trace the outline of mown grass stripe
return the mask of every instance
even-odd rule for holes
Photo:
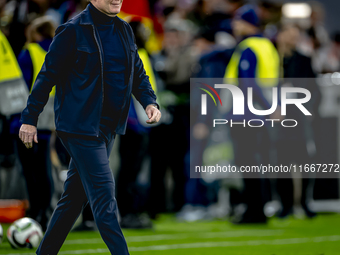
[[[331,236],[324,236],[309,238],[295,238],[285,239],[263,240],[235,241],[219,242],[207,242],[191,243],[181,244],[161,245],[157,245],[142,247],[130,247],[129,250],[134,252],[143,251],[154,251],[182,249],[203,248],[223,247],[238,246],[247,246],[270,245],[282,245],[297,244],[308,243],[315,242],[313,243],[327,242],[331,242],[340,241],[340,235],[335,235]],[[83,250],[62,251],[57,254],[64,255],[80,254],[103,253],[109,253],[108,249],[87,249]],[[33,255],[36,253],[11,253],[9,254],[0,254],[1,255]]]
[[[131,243],[146,242],[158,241],[167,240],[176,240],[194,238],[204,239],[215,238],[235,237],[256,236],[268,236],[279,235],[283,233],[283,230],[249,230],[247,231],[239,231],[217,232],[211,232],[199,234],[192,234],[194,233],[186,234],[179,234],[157,235],[135,236],[126,237],[127,242]],[[64,245],[85,244],[92,244],[103,243],[103,240],[100,238],[96,238],[92,239],[83,239],[69,240],[65,241]]]

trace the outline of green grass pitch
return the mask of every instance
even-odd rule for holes
[[[300,219],[290,218],[285,220],[271,219],[267,225],[256,224],[250,225],[235,225],[223,220],[218,221],[187,223],[177,221],[173,215],[163,215],[159,220],[155,221],[153,230],[124,230],[131,255],[236,255],[340,255],[340,215],[336,214],[330,215],[320,215],[313,219]],[[77,233],[71,232],[61,250],[60,255],[84,254],[95,255],[101,254],[106,255],[110,254],[102,240],[98,232],[85,232]],[[18,250],[12,249],[6,239],[0,245],[0,255],[33,255],[35,250]],[[3,224],[4,232],[9,226]]]

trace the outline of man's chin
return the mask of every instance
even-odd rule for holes
[[[111,11],[112,9],[112,13],[118,14],[121,10],[121,8],[117,9],[119,8],[112,8]]]
[[[116,15],[120,13],[120,11],[115,11],[111,12],[112,15]]]
[[[117,16],[118,13],[119,15],[119,12],[115,11],[110,11],[110,13],[107,13],[107,15],[112,16]]]

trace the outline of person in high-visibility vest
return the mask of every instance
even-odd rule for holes
[[[51,200],[54,190],[51,168],[50,141],[52,130],[43,129],[39,129],[38,133],[39,143],[29,151],[17,136],[17,141],[18,155],[21,163],[27,187],[30,205],[29,212],[29,216],[39,222],[44,230],[47,228],[48,216]],[[25,80],[29,90],[31,92],[36,78],[42,66],[53,37],[55,28],[52,22],[46,16],[34,19],[28,29],[28,42],[18,57],[18,62],[21,68]],[[18,121],[13,122],[14,133],[18,134],[20,126],[20,113],[16,120]],[[49,96],[54,96],[54,89]]]
[[[15,79],[22,77],[22,74],[19,66],[17,62],[16,58],[10,45],[5,35],[0,31],[0,42],[2,47],[1,48],[0,62],[1,66],[0,73],[0,83],[4,81]]]
[[[22,79],[22,73],[19,66],[16,58],[11,46],[5,36],[0,29],[0,82],[0,86],[5,83],[9,81],[14,81]],[[11,123],[6,113],[2,112],[1,106],[0,109],[0,119],[2,123],[2,126],[0,134],[0,154],[4,155],[4,159],[0,162],[1,166],[8,168],[13,167],[15,163],[15,150],[13,144],[13,138],[10,134]]]
[[[272,42],[260,34],[259,21],[255,8],[251,5],[245,5],[238,9],[232,23],[234,34],[239,42],[226,69],[225,78],[226,83],[233,84],[239,87],[247,99],[248,95],[247,91],[250,86],[253,90],[253,101],[266,110],[271,108],[269,101],[264,94],[263,90],[267,88],[271,88],[278,85],[279,71],[279,56],[277,51]],[[269,161],[269,149],[270,139],[266,127],[257,128],[248,126],[247,122],[252,119],[261,119],[265,116],[258,116],[251,113],[246,104],[247,100],[245,100],[245,115],[234,115],[230,116],[234,123],[230,130],[230,134],[232,139],[234,150],[234,161],[237,166],[256,166]],[[244,180],[244,186],[243,195],[244,201],[247,205],[247,211],[241,216],[235,218],[235,223],[265,223],[267,219],[264,213],[263,208],[265,202],[264,185],[265,181],[254,173],[243,174]],[[274,114],[277,120],[278,111]]]

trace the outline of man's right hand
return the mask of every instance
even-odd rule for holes
[[[19,137],[26,147],[28,149],[33,147],[33,141],[36,143],[38,143],[37,133],[37,129],[35,126],[26,124],[23,124],[20,129],[19,133]]]

